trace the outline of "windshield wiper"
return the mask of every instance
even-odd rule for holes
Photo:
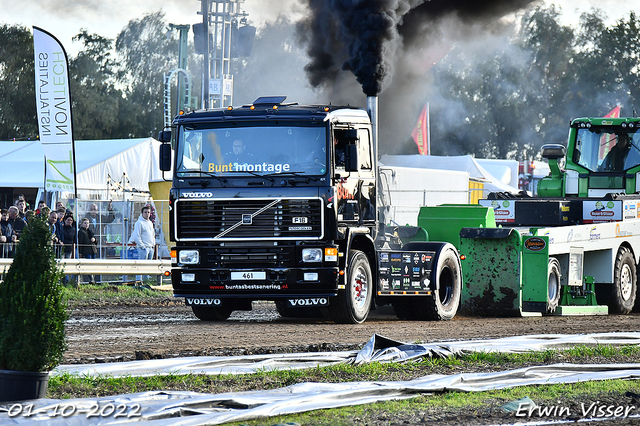
[[[312,180],[316,181],[320,179],[316,176],[310,175],[308,175],[304,172],[300,171],[286,171],[288,172],[272,173],[268,174],[268,176],[277,176],[275,177],[290,176],[299,177],[303,178],[307,180]]]
[[[183,174],[183,176],[178,176],[186,179],[189,178],[196,178],[193,176],[184,176],[184,174],[197,173],[201,176],[205,176],[217,179],[224,183],[227,182],[227,179],[212,172],[205,171],[201,170],[191,170],[189,171],[177,172]],[[188,183],[191,185],[200,184],[204,186],[203,182],[209,182],[205,180],[201,181],[200,180],[196,181],[195,179],[191,179]]]
[[[225,173],[247,173],[257,177],[265,178],[266,179],[273,183],[274,179],[271,178],[269,174],[260,174],[254,171],[244,170],[229,170],[229,171]]]

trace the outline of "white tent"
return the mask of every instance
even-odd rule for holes
[[[109,182],[123,182],[127,190],[134,192],[149,192],[149,182],[162,180],[162,173],[159,168],[159,142],[152,138],[134,139],[94,140],[75,141],[78,198],[87,198],[88,194],[103,193],[106,199]],[[44,181],[44,151],[39,141],[1,141],[0,146],[0,187],[15,188],[42,188]]]
[[[462,156],[442,156],[420,155],[383,155],[379,161],[386,166],[407,167],[441,170],[457,171],[468,172],[470,177],[485,180],[484,190],[484,197],[490,192],[502,192],[519,193],[519,188],[509,185],[513,181],[512,164],[507,160],[503,160],[505,165],[501,168],[497,160],[492,160],[485,163],[493,172],[498,174],[500,178],[496,177],[491,173],[476,159],[470,155]],[[517,180],[517,162],[513,161],[516,165],[515,170]]]

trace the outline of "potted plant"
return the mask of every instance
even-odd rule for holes
[[[0,402],[14,401],[45,397],[50,371],[59,364],[66,349],[65,324],[68,317],[61,281],[63,274],[56,264],[51,234],[45,219],[34,215],[30,218],[17,243],[13,262],[0,285]]]

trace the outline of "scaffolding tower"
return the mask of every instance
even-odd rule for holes
[[[203,75],[203,81],[209,80],[208,88],[203,83],[203,107],[224,107],[232,105],[233,99],[233,75],[231,74],[232,42],[234,36],[233,31],[237,30],[239,24],[245,24],[248,14],[241,10],[241,5],[245,0],[199,0],[203,3],[199,14],[203,14],[203,20],[210,36],[206,43],[211,42],[204,57],[205,65]],[[209,67],[205,67],[208,61]]]

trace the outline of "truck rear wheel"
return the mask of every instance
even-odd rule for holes
[[[356,250],[349,251],[349,263],[347,269],[347,280],[345,290],[338,292],[338,296],[330,303],[329,310],[332,319],[339,323],[358,324],[364,322],[368,315],[371,305],[373,286],[373,280],[368,258],[362,251]]]
[[[614,282],[611,291],[611,296],[608,303],[610,313],[629,314],[632,310],[636,300],[637,281],[635,260],[633,255],[627,247],[620,247],[617,254],[614,269]]]
[[[415,310],[413,311],[421,317],[419,319],[441,320],[446,321],[454,318],[458,310],[460,303],[462,283],[462,279],[461,268],[456,250],[452,245],[443,249],[438,258],[437,265],[435,269],[436,275],[439,285],[439,289],[434,291],[425,309],[419,311]]]
[[[227,320],[233,311],[233,308],[229,306],[225,307],[196,306],[192,306],[192,310],[195,316],[199,319],[203,321],[223,321]]]
[[[553,258],[549,258],[548,267],[548,291],[547,312],[552,314],[556,310],[559,304],[561,293],[561,280],[560,265],[558,259],[551,257]]]

